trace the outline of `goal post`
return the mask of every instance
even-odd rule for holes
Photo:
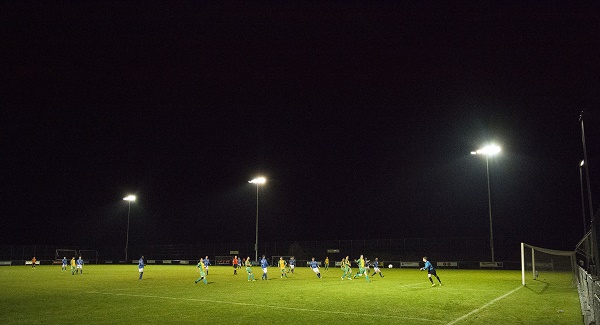
[[[537,280],[539,271],[550,272],[570,272],[574,281],[575,280],[577,268],[576,261],[576,251],[566,251],[543,248],[521,242],[521,259],[522,285],[526,286],[526,271],[530,271],[532,280]]]
[[[79,250],[79,256],[80,256],[88,263],[94,262],[92,263],[97,264],[98,264],[98,251],[96,250]]]
[[[55,260],[62,260],[63,258],[67,258],[65,259],[69,260],[73,257],[77,258],[78,254],[76,250],[72,249],[56,249],[55,252]]]

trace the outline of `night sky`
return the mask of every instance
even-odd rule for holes
[[[599,8],[552,1],[531,5],[438,4],[425,1],[409,6],[386,1],[309,3],[237,1],[201,6],[179,1],[131,3],[86,1],[48,4],[5,2],[0,9],[1,42],[0,191],[1,199],[0,244],[107,245],[124,243],[127,215],[126,194],[139,196],[131,206],[130,245],[254,241],[256,186],[247,182],[258,175],[268,178],[259,193],[260,239],[266,241],[298,240],[379,239],[413,237],[489,237],[486,159],[469,153],[493,141],[504,151],[489,160],[494,237],[500,242],[508,240],[561,249],[572,249],[583,235],[579,167],[583,154],[579,116],[584,111],[594,206],[600,204],[600,14]]]

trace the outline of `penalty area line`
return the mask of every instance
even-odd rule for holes
[[[320,313],[337,314],[353,316],[374,317],[393,318],[397,319],[412,320],[427,322],[432,322],[443,323],[443,321],[423,318],[391,315],[372,314],[340,311],[333,311],[313,309],[282,306],[266,305],[238,302],[224,301],[204,299],[190,298],[173,297],[149,295],[117,293],[105,292],[99,292],[87,292],[90,294],[99,294],[115,296],[122,296],[159,299],[188,301],[220,304],[237,305],[241,306],[267,308],[290,310],[304,312],[313,312]]]
[[[505,298],[512,294],[523,287],[524,286],[520,286],[516,288],[507,293],[492,300],[480,307],[475,309],[468,313],[446,324],[447,325],[452,325],[465,319],[469,317],[474,314],[475,314],[488,307],[500,300]]]

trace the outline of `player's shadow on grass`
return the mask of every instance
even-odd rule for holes
[[[525,286],[525,287],[533,292],[538,294],[542,294],[546,292],[550,286],[550,283],[540,280],[535,280],[534,284],[535,283],[542,283],[543,285],[539,291],[537,290],[537,286],[535,287],[529,286]]]

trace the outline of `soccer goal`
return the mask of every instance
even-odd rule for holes
[[[79,250],[79,254],[86,263],[89,263],[98,264],[98,251],[96,250]]]
[[[576,256],[575,251],[568,251],[556,250],[538,247],[523,243],[521,243],[521,258],[522,280],[522,285],[526,285],[526,274],[529,273],[532,280],[555,281],[570,281],[570,285],[576,285],[577,281],[577,273]]]
[[[56,249],[55,252],[55,260],[62,260],[63,258],[67,258],[65,259],[69,260],[73,257],[77,258],[78,256],[77,251],[72,249]]]

